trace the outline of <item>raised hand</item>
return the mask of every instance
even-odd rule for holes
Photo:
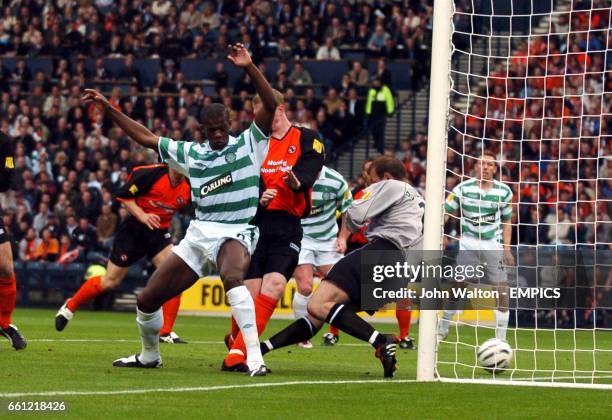
[[[229,45],[229,49],[230,51],[227,57],[229,61],[230,61],[235,65],[239,67],[246,67],[253,63],[250,55],[248,51],[244,45],[239,43],[233,45]]]
[[[111,105],[107,98],[102,94],[98,91],[93,89],[85,89],[82,97],[82,101],[87,104],[92,103],[101,110],[104,111],[106,108],[111,106]]]

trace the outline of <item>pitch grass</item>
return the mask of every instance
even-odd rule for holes
[[[69,406],[68,414],[44,414],[45,418],[210,418],[239,419],[264,418],[268,419],[307,418],[483,418],[608,418],[612,409],[611,391],[431,383],[401,383],[397,380],[414,380],[416,367],[416,351],[400,351],[397,378],[383,383],[287,385],[282,386],[116,395],[7,398],[5,394],[62,391],[115,391],[158,388],[163,389],[236,385],[240,386],[301,381],[366,381],[382,379],[382,369],[371,348],[344,335],[336,348],[320,347],[320,334],[314,341],[315,349],[306,350],[293,347],[270,353],[265,359],[274,372],[265,378],[250,378],[241,374],[221,372],[219,368],[226,349],[221,340],[229,325],[228,319],[180,316],[175,329],[182,337],[193,342],[187,345],[161,345],[165,368],[152,370],[118,369],[110,364],[115,358],[138,352],[140,348],[134,314],[80,311],[62,334],[53,329],[54,310],[17,309],[13,319],[29,340],[28,349],[17,353],[0,340],[0,398],[3,414],[9,400],[34,401],[66,400]],[[266,331],[266,336],[287,324],[287,320],[273,320]],[[392,332],[396,326],[383,324],[380,330]]]

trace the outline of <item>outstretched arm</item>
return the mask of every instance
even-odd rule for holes
[[[272,88],[265,77],[253,62],[247,50],[243,44],[230,45],[230,53],[227,58],[235,65],[242,68],[250,77],[256,90],[262,101],[263,107],[259,110],[255,116],[255,121],[258,127],[266,133],[271,133],[272,123],[277,105]]]
[[[92,103],[104,112],[132,139],[143,146],[157,150],[159,136],[157,136],[148,129],[116,109],[111,105],[107,98],[99,92],[93,89],[85,89],[84,94],[82,98],[85,103]]]

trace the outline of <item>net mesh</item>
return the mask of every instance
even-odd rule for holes
[[[476,161],[484,151],[493,151],[497,157],[497,179],[512,189],[512,246],[518,267],[530,265],[541,271],[536,251],[546,247],[558,250],[602,250],[590,281],[582,284],[580,275],[569,266],[551,273],[540,272],[540,279],[550,279],[549,285],[580,286],[591,291],[576,298],[581,309],[512,311],[507,340],[514,350],[514,359],[509,370],[493,378],[505,379],[612,384],[612,312],[604,303],[612,288],[612,274],[606,252],[612,250],[612,57],[611,1],[534,0],[486,1],[458,1],[454,2],[449,122],[446,175],[446,197],[458,183],[473,178]],[[477,346],[496,335],[492,310],[462,313],[451,326],[449,335],[438,346],[436,367],[440,377],[466,379],[492,378],[476,364]],[[461,212],[445,212],[444,244],[446,248],[457,248],[465,229],[461,222]],[[508,270],[509,286],[520,286],[521,279],[516,267]]]

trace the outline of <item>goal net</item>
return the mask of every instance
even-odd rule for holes
[[[458,0],[449,3],[452,11],[449,108],[440,123],[448,122],[444,187],[437,208],[445,200],[443,239],[444,250],[465,249],[466,238],[472,238],[472,249],[490,250],[489,241],[504,242],[504,225],[509,225],[514,263],[503,257],[502,262],[508,289],[558,288],[564,296],[555,306],[509,292],[508,326],[504,336],[515,355],[505,372],[490,374],[478,365],[478,348],[487,340],[499,336],[504,327],[503,312],[496,312],[501,302],[480,310],[438,311],[439,323],[448,327],[448,333],[438,335],[435,359],[437,377],[449,381],[491,381],[579,386],[612,387],[612,165],[612,55],[611,4],[609,0]],[[504,185],[492,192],[483,186],[484,169],[477,162],[492,151],[496,163],[494,179]],[[500,203],[507,196],[504,187],[512,191],[508,210],[499,205],[500,219],[496,221],[484,196],[498,194]],[[488,288],[487,281],[477,287]]]

